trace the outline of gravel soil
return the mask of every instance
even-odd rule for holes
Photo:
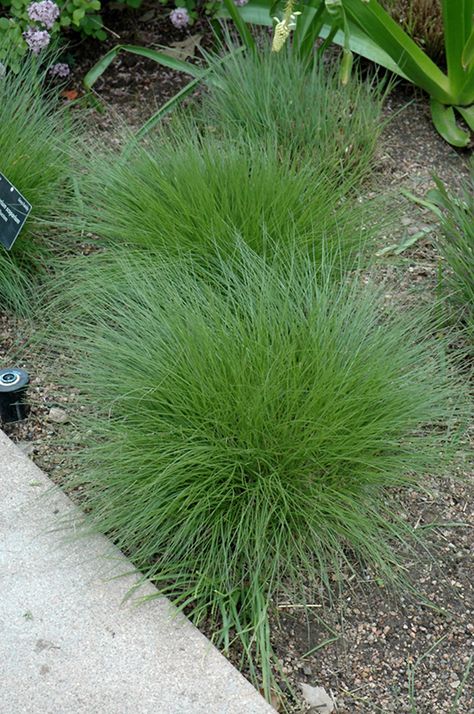
[[[424,493],[405,492],[402,498],[408,521],[425,533],[430,552],[407,562],[407,575],[417,592],[412,595],[393,593],[366,573],[339,582],[340,595],[334,602],[323,607],[321,598],[305,611],[298,602],[273,602],[273,644],[280,662],[283,696],[275,694],[274,705],[281,711],[322,713],[330,710],[310,708],[301,693],[300,683],[323,687],[335,698],[337,712],[407,712],[411,714],[474,714],[474,667],[469,671],[474,648],[474,472],[469,443],[460,445],[460,463],[445,480],[431,480]],[[400,187],[422,196],[432,185],[433,172],[454,188],[466,172],[467,152],[458,152],[443,142],[432,128],[427,101],[407,86],[399,86],[387,101],[386,116],[391,119],[384,132],[378,153],[377,186],[393,193],[400,220],[396,234],[381,237],[379,249],[400,245],[426,228],[426,235],[398,254],[396,250],[382,252],[377,263],[377,277],[386,285],[386,299],[400,301],[402,309],[414,301],[431,300],[436,289],[440,258],[433,245],[437,227],[429,212],[400,197]],[[29,340],[34,330],[30,323],[16,320],[0,310],[0,366],[23,366],[31,375],[30,397],[32,403],[30,417],[21,424],[4,426],[6,433],[59,484],[65,474],[63,448],[58,442],[66,431],[64,422],[73,417],[77,395],[71,390],[66,391],[55,384],[53,367],[60,363],[61,356],[41,353]],[[97,91],[108,107],[107,113],[89,112],[90,129],[113,141],[112,132],[119,118],[136,127],[185,83],[186,79],[145,60],[124,56],[97,85]],[[206,31],[197,26],[189,33],[174,31],[163,15],[142,21],[139,14],[121,16],[127,42],[152,44],[178,42],[200,33],[206,43]],[[80,55],[74,78],[80,77],[103,50],[103,46]],[[229,656],[238,665],[238,651]],[[80,90],[77,78],[71,84]],[[123,33],[119,22],[117,34]]]

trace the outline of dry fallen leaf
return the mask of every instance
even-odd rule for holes
[[[275,692],[271,692],[270,696],[270,700],[269,702],[274,709],[278,712],[282,711],[283,704],[281,696]],[[260,688],[259,691],[262,697],[266,698],[263,688]]]
[[[70,101],[73,101],[77,99],[79,95],[78,91],[74,89],[70,90],[66,90],[62,91],[61,95],[66,99]]]
[[[167,54],[172,57],[183,61],[190,57],[194,57],[196,49],[200,47],[200,43],[202,38],[202,34],[194,34],[182,41],[178,41],[171,43],[169,47],[160,50],[163,54]]]
[[[146,12],[141,16],[138,19],[139,22],[149,22],[156,18],[156,11],[157,10],[153,9]]]
[[[323,687],[314,687],[305,683],[300,683],[303,696],[306,702],[310,705],[313,710],[319,714],[329,714],[334,711],[335,707],[334,700],[326,691]]]

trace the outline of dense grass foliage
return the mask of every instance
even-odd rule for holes
[[[88,158],[82,189],[85,229],[112,242],[163,250],[171,254],[191,252],[207,256],[216,251],[232,250],[237,235],[260,254],[268,242],[312,246],[316,256],[336,242],[348,265],[370,233],[380,207],[358,199],[362,182],[373,162],[375,143],[382,127],[381,112],[383,93],[375,84],[354,81],[349,87],[341,88],[335,71],[321,65],[308,69],[292,54],[275,57],[266,45],[259,54],[236,52],[223,64],[209,57],[212,81],[199,106],[176,114],[169,125],[143,144],[130,143],[120,155],[96,150]]]
[[[226,646],[236,636],[242,643],[251,667],[261,666],[268,692],[270,651],[268,611],[279,592],[304,601],[303,591],[321,597],[321,588],[331,591],[335,572],[360,562],[370,565],[378,578],[397,578],[399,556],[392,548],[393,542],[408,536],[397,502],[398,486],[422,486],[424,475],[444,468],[449,428],[462,402],[457,386],[449,382],[451,368],[442,343],[429,337],[427,314],[398,315],[381,311],[375,292],[354,282],[337,285],[327,264],[316,273],[313,259],[278,252],[271,264],[240,244],[233,256],[208,272],[190,260],[166,261],[154,254],[136,254],[120,260],[106,252],[71,264],[64,275],[61,293],[51,311],[60,322],[59,343],[70,356],[70,380],[81,392],[84,411],[77,424],[85,448],[78,449],[74,485],[82,487],[89,525],[111,535],[144,573],[178,604],[187,605],[194,621],[210,618],[216,623],[217,643]]]
[[[4,309],[10,309],[19,314],[26,314],[28,310],[31,287],[31,282],[29,278],[29,271],[11,257],[4,248],[0,244],[0,306]]]
[[[193,121],[174,122],[172,131],[146,146],[135,146],[121,156],[99,155],[90,157],[88,174],[84,177],[82,203],[85,213],[84,228],[113,243],[158,250],[168,254],[192,253],[206,258],[219,250],[233,252],[237,235],[259,253],[265,252],[267,243],[313,247],[316,257],[335,244],[349,266],[380,220],[377,201],[358,201],[354,191],[358,183],[349,175],[344,181],[332,181],[325,170],[309,161],[298,164],[291,159],[279,157],[256,140],[227,142],[211,134],[202,137]]]
[[[438,241],[438,245],[451,270],[448,278],[452,295],[460,308],[474,339],[474,160],[470,162],[470,177],[464,182],[460,196],[455,196],[439,181],[437,182],[439,194],[439,204],[443,210],[442,233]]]
[[[337,67],[315,62],[310,68],[292,52],[290,45],[282,53],[272,53],[266,43],[258,53],[236,52],[223,63],[209,59],[213,71],[208,93],[203,99],[198,115],[208,129],[223,135],[230,141],[240,135],[259,141],[263,145],[276,149],[279,155],[289,155],[297,160],[308,159],[330,178],[351,173],[353,179],[363,176],[372,166],[376,144],[383,127],[381,112],[385,94],[382,84],[375,81],[363,81],[355,76],[348,86],[341,87]]]
[[[51,227],[49,223],[61,208],[64,202],[66,185],[69,178],[68,150],[73,140],[71,128],[65,120],[64,112],[59,108],[56,93],[48,89],[46,73],[39,66],[35,57],[29,56],[24,60],[18,73],[7,70],[0,78],[0,170],[32,204],[32,211],[10,254],[0,245],[0,303],[18,311],[26,310],[28,294],[33,276],[44,269],[51,242]]]

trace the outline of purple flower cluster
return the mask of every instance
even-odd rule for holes
[[[189,24],[190,20],[189,14],[186,8],[176,7],[170,14],[170,21],[176,28],[181,29],[185,27]]]
[[[242,7],[246,5],[249,1],[250,0],[234,0],[234,4],[238,7]]]
[[[58,18],[60,14],[60,10],[57,4],[51,0],[42,0],[39,2],[34,2],[29,5],[28,10],[28,15],[31,20],[41,23],[48,29],[52,28],[54,23]]]
[[[28,46],[33,53],[33,54],[38,55],[43,49],[49,45],[51,37],[49,33],[44,30],[40,30],[36,28],[29,27],[23,34],[23,36]]]
[[[60,16],[60,10],[57,4],[51,0],[42,0],[38,2],[32,2],[28,7],[28,17],[34,22],[40,23],[46,30],[35,27],[28,27],[23,36],[28,46],[33,54],[38,55],[43,49],[49,45],[51,37],[48,31],[53,27],[54,23]]]
[[[55,78],[59,78],[63,79],[68,77],[71,72],[69,65],[65,63],[56,63],[50,67],[49,72],[50,75]]]

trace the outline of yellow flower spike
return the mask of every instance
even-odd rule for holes
[[[301,14],[300,12],[293,12],[293,8],[296,0],[288,0],[285,9],[283,19],[273,18],[276,23],[274,30],[274,33],[272,45],[272,52],[279,52],[283,47],[292,30],[295,29],[296,25],[297,16]]]

